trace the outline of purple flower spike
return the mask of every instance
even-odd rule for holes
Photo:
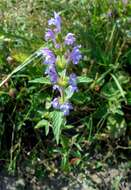
[[[54,65],[49,65],[49,66],[46,71],[45,73],[49,75],[51,83],[55,84],[57,82],[58,78],[58,76]]]
[[[81,46],[77,46],[75,47],[74,47],[70,55],[70,59],[73,63],[74,64],[78,64],[80,60],[82,57],[82,56],[79,49],[80,47]]]
[[[73,108],[72,104],[69,101],[73,94],[78,91],[77,82],[77,77],[75,73],[68,75],[67,64],[71,63],[75,64],[75,65],[79,63],[79,62],[82,57],[80,50],[81,46],[75,45],[76,41],[75,35],[72,33],[67,33],[67,34],[64,39],[64,43],[63,45],[62,35],[60,34],[61,30],[61,18],[59,14],[55,12],[54,13],[54,17],[52,18],[48,21],[48,25],[51,26],[46,30],[45,35],[45,40],[51,42],[51,48],[53,44],[53,51],[48,48],[44,48],[38,52],[38,55],[42,55],[44,59],[44,64],[46,64],[46,69],[45,73],[50,79],[53,89],[53,91],[57,91],[59,97],[55,97],[51,102],[52,107],[60,111],[66,116],[70,114],[70,112]],[[64,49],[63,47],[64,44]]]
[[[71,103],[67,102],[63,103],[65,104],[60,105],[60,109],[64,114],[65,116],[69,115],[70,110],[74,108],[72,107]]]
[[[68,45],[73,45],[76,40],[73,33],[68,33],[65,38],[65,44]]]
[[[55,25],[56,27],[56,28],[55,32],[58,33],[61,31],[61,18],[58,13],[54,12],[54,18],[52,18],[48,21],[48,25]]]
[[[50,29],[49,28],[45,34],[45,39],[46,41],[50,40],[55,41],[55,36],[54,32]]]
[[[60,108],[60,104],[59,103],[58,98],[54,98],[52,102],[51,101],[51,106],[52,104],[53,108],[58,109]]]
[[[41,50],[41,52],[43,55],[45,59],[44,62],[46,64],[54,64],[56,60],[55,56],[52,51],[47,48],[45,48]]]
[[[75,73],[73,73],[70,75],[69,82],[71,90],[73,93],[78,91],[77,82],[77,78]]]

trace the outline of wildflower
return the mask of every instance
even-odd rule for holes
[[[122,2],[125,6],[126,5],[128,4],[128,0],[122,0]]]
[[[70,55],[70,59],[73,63],[74,64],[78,64],[80,60],[82,57],[82,56],[79,49],[80,47],[81,46],[77,46],[75,47],[74,47]]]
[[[50,40],[53,41],[55,49],[55,55],[50,49],[46,48],[45,48],[40,51],[40,54],[42,54],[44,58],[44,63],[48,65],[47,66],[45,74],[47,74],[49,77],[53,87],[53,90],[57,90],[59,94],[59,97],[54,98],[51,103],[52,107],[61,111],[65,116],[69,115],[71,109],[72,110],[73,109],[72,105],[69,101],[69,100],[73,94],[73,93],[78,91],[77,82],[77,77],[75,73],[73,73],[68,76],[67,73],[67,67],[70,62],[73,62],[73,64],[78,64],[82,56],[80,52],[80,46],[74,46],[76,39],[73,33],[69,33],[65,36],[64,43],[62,41],[61,43],[62,37],[59,33],[61,32],[61,19],[58,13],[54,12],[54,18],[52,18],[48,21],[48,25],[51,26],[55,26],[55,28],[51,29],[47,29],[46,33],[45,34],[45,39],[46,41]],[[64,44],[73,46],[71,52],[71,47],[67,49],[67,46],[64,46]]]
[[[63,103],[65,104],[60,105],[60,109],[64,114],[65,116],[69,115],[70,110],[73,109],[72,104],[68,102]]]
[[[53,90],[59,90],[57,91],[61,92],[61,87],[59,85],[55,84],[54,86],[53,84]]]
[[[58,33],[61,31],[61,18],[58,13],[54,12],[54,18],[52,18],[48,21],[48,25],[55,25],[56,27],[55,32]]]
[[[52,40],[55,46],[55,48],[59,49],[60,48],[60,44],[56,43],[56,37],[54,32],[50,29],[49,28],[45,34],[45,40],[48,41],[48,40]]]
[[[45,39],[46,41],[51,40],[54,42],[55,40],[55,36],[54,32],[50,29],[49,28],[45,34]]]
[[[112,11],[110,9],[107,13],[107,17],[112,17],[113,15]]]
[[[78,91],[77,82],[77,78],[75,73],[72,73],[69,78],[69,82],[71,90],[73,93]]]
[[[53,108],[58,109],[60,108],[60,106],[58,98],[54,98],[52,102],[51,103],[53,107]]]
[[[58,49],[60,48],[60,44],[55,43],[55,48]]]
[[[68,33],[65,38],[65,44],[68,45],[73,45],[76,39],[75,40],[74,34],[70,33]]]
[[[56,60],[55,56],[52,51],[47,48],[45,48],[41,50],[41,52],[43,55],[45,59],[44,62],[46,64],[54,64]]]
[[[60,109],[63,113],[65,116],[69,115],[70,110],[73,109],[72,104],[68,102],[63,103],[65,104],[60,104],[59,102],[59,98],[54,98],[52,102],[51,103],[52,107],[56,109]]]
[[[45,73],[49,75],[51,83],[55,84],[57,82],[58,78],[58,76],[54,65],[49,65],[49,66],[46,71]]]

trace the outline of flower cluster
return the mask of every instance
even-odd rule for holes
[[[47,66],[45,73],[46,74],[48,75],[53,86],[53,90],[55,90],[59,91],[59,96],[54,98],[51,103],[52,107],[61,111],[65,114],[63,115],[69,115],[69,111],[73,109],[72,105],[69,101],[69,100],[73,94],[73,93],[78,91],[77,82],[77,77],[75,73],[73,73],[69,74],[68,68],[70,68],[71,64],[76,65],[77,65],[82,57],[80,50],[81,45],[76,45],[76,39],[74,34],[73,33],[69,33],[63,38],[61,30],[61,18],[59,14],[55,12],[54,13],[54,18],[51,18],[48,22],[48,26],[51,28],[48,28],[45,34],[45,40],[52,43],[54,47],[53,46],[53,51],[48,48],[44,48],[40,51],[43,56],[44,60],[44,64],[48,65]]]

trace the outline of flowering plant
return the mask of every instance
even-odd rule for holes
[[[76,39],[74,34],[73,33],[69,33],[63,38],[62,34],[61,25],[61,18],[59,14],[55,12],[54,13],[54,18],[51,18],[48,22],[48,26],[51,28],[48,28],[45,34],[45,40],[52,44],[51,45],[52,49],[50,49],[46,47],[41,50],[41,53],[44,59],[44,63],[47,67],[46,68],[45,74],[49,76],[51,84],[53,85],[53,91],[56,90],[59,92],[59,96],[54,98],[51,103],[52,107],[63,112],[64,116],[68,116],[73,107],[69,100],[72,96],[74,93],[78,91],[77,82],[77,77],[75,73],[70,73],[69,70],[72,64],[73,65],[77,65],[82,57],[80,50],[81,45],[76,45]]]

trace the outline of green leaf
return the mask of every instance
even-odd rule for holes
[[[45,127],[45,131],[46,137],[48,135],[49,131],[49,125],[46,125]]]
[[[67,125],[63,128],[66,129],[71,129],[75,127],[72,125]]]
[[[102,95],[104,95],[106,97],[110,98],[115,97],[119,97],[119,93],[120,95],[119,90],[117,87],[115,82],[114,81],[110,81],[106,83],[103,87],[101,93],[102,91]]]
[[[33,128],[37,129],[40,128],[45,127],[45,131],[46,137],[48,135],[49,131],[50,124],[47,120],[43,119],[42,120],[38,122],[36,126]]]
[[[116,75],[111,74],[111,75],[115,82],[120,92],[122,97],[123,97],[125,101],[126,103],[125,93],[118,80],[115,76]]]
[[[79,93],[75,93],[72,98],[72,99],[75,105],[76,104],[86,104],[86,103],[91,101],[91,98],[89,93],[83,92],[77,92]]]
[[[55,138],[57,142],[58,145],[59,141],[59,140],[61,132],[61,127],[64,120],[63,115],[63,113],[59,111],[53,111],[52,113],[51,111],[51,116],[53,127],[53,131]]]
[[[78,78],[77,76],[78,82],[79,83],[90,83],[94,80],[93,79],[85,76],[79,76]]]
[[[66,96],[67,100],[71,98],[72,97],[74,93],[69,86],[67,89],[66,87],[65,93],[66,91]]]
[[[47,120],[43,119],[42,120],[38,122],[34,128],[36,129],[47,126],[48,125],[49,127],[49,122]]]
[[[41,78],[37,78],[28,82],[33,83],[46,84],[51,84],[49,78],[45,77],[39,77]]]
[[[131,92],[129,92],[131,91],[127,92],[127,98],[126,96],[127,100],[127,102],[130,106],[131,104]]]

